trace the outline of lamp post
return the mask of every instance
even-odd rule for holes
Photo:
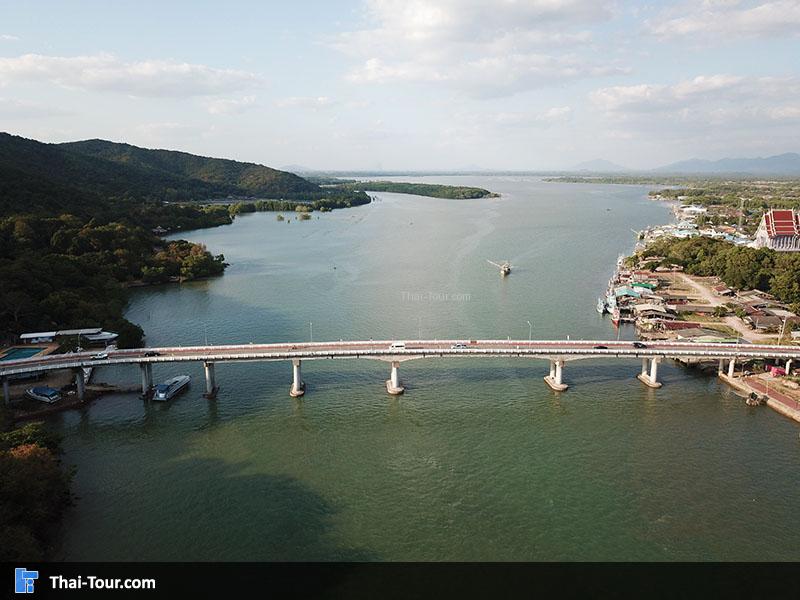
[[[311,322],[309,323],[310,329],[310,343],[313,343],[313,323]]]
[[[532,325],[530,320],[528,320],[527,323],[529,326],[529,343],[532,339]]]

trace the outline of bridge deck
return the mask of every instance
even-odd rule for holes
[[[365,358],[390,361],[399,361],[430,357],[519,357],[570,360],[593,358],[655,358],[750,359],[754,358],[792,360],[800,360],[800,347],[792,346],[742,344],[700,344],[688,342],[648,342],[644,348],[636,348],[631,341],[527,340],[427,340],[407,341],[404,349],[390,348],[392,341],[353,341],[178,347],[145,348],[108,351],[108,358],[96,358],[96,353],[61,354],[0,362],[0,377],[54,370],[94,366],[150,363],[260,361],[337,359]],[[452,348],[456,344],[464,344],[464,348]]]

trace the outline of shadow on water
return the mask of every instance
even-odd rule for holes
[[[230,462],[214,458],[190,457],[151,465],[150,470],[159,472],[154,485],[147,482],[135,495],[116,490],[103,495],[106,501],[116,501],[114,506],[99,507],[90,496],[80,497],[70,516],[70,539],[64,539],[56,560],[210,561],[296,561],[379,561],[380,555],[365,549],[343,545],[335,539],[332,519],[336,513],[335,507],[298,479],[282,474],[258,473],[253,463],[246,461]],[[151,515],[145,522],[129,516],[126,507],[141,515],[142,511]],[[124,530],[125,543],[109,542]],[[91,528],[81,527],[88,518],[92,520]],[[141,484],[141,478],[131,478]]]

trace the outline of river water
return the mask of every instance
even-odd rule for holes
[[[386,395],[387,364],[373,360],[304,362],[307,396],[295,401],[288,396],[292,367],[282,363],[218,364],[219,398],[204,400],[201,365],[170,365],[154,369],[157,381],[184,372],[194,377],[191,390],[167,404],[145,403],[133,395],[108,396],[79,412],[62,413],[49,422],[65,436],[65,462],[77,466],[74,487],[79,499],[67,517],[58,557],[76,560],[798,560],[800,444],[797,425],[766,408],[751,408],[714,378],[667,363],[660,370],[662,389],[651,391],[635,379],[639,361],[576,361],[565,366],[566,393],[554,393],[543,383],[546,362],[517,359],[430,359],[403,363],[399,372],[407,390],[399,399]],[[534,177],[411,177],[401,180],[476,185],[502,193],[502,198],[460,201],[383,193],[369,206],[318,214],[308,221],[278,221],[274,213],[245,214],[230,226],[182,234],[224,255],[231,264],[223,278],[135,291],[127,316],[144,327],[150,346],[351,339],[477,338],[615,338],[618,332],[593,308],[619,254],[631,250],[634,229],[669,220],[668,207],[648,200],[644,187],[545,183]],[[98,380],[137,383],[138,369],[106,369],[97,373]],[[510,260],[515,271],[504,280],[486,260]]]

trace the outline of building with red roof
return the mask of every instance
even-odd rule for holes
[[[779,251],[800,251],[800,212],[793,209],[771,209],[763,216],[756,233],[753,246],[757,248],[768,248]]]

